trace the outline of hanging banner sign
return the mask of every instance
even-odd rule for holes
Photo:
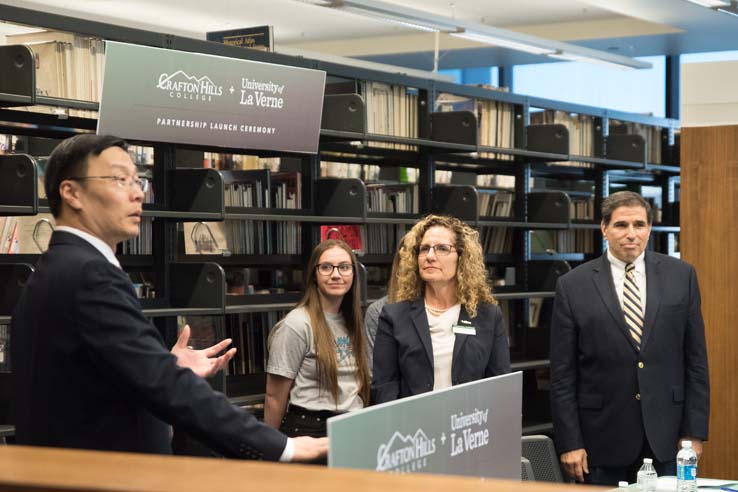
[[[107,42],[104,78],[97,134],[109,134],[132,140],[136,140],[248,149],[259,149],[303,153],[317,153],[325,83],[325,72],[316,70],[114,42]]]

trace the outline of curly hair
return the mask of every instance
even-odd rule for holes
[[[430,214],[414,225],[404,238],[399,250],[400,259],[397,273],[396,302],[418,299],[424,293],[425,283],[419,274],[418,257],[418,249],[426,232],[433,227],[443,227],[453,232],[455,237],[455,248],[458,254],[456,277],[457,285],[457,301],[463,304],[471,317],[475,317],[479,303],[498,304],[492,294],[478,232],[455,217],[434,215]]]

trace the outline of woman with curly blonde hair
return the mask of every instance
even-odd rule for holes
[[[510,360],[506,326],[500,309],[491,293],[478,232],[456,218],[448,216],[428,215],[414,226],[406,235],[400,248],[394,302],[385,306],[380,315],[373,355],[372,401],[379,403],[510,372]]]

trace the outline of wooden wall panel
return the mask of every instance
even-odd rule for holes
[[[738,479],[738,460],[735,455],[738,450],[738,126],[683,128],[681,139],[681,229],[680,238],[682,258],[696,267],[701,288],[703,313],[705,321],[711,385],[711,404],[710,435],[699,468],[699,474],[704,477]]]

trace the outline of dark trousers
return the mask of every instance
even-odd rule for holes
[[[295,405],[290,404],[282,420],[280,427],[280,431],[290,437],[305,436],[316,437],[327,437],[327,431],[326,420],[331,417],[341,413],[324,410],[320,411],[309,410]],[[327,458],[320,458],[309,463],[316,464],[327,465]]]
[[[635,483],[637,473],[643,463],[643,458],[652,458],[654,467],[659,476],[672,476],[676,475],[676,463],[675,459],[664,462],[657,461],[646,439],[645,438],[643,448],[639,457],[634,463],[623,467],[589,466],[590,473],[584,475],[585,483],[590,484],[616,487],[619,481],[626,481],[630,484]],[[674,456],[676,457],[677,450],[675,445]]]

